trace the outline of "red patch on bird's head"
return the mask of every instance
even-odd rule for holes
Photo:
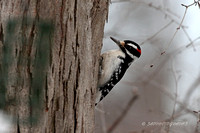
[[[141,50],[139,49],[136,50],[141,54]]]

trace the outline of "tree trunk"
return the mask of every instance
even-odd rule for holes
[[[1,96],[1,107],[13,115],[15,122],[12,132],[24,133],[28,132],[53,133],[70,133],[75,132],[80,133],[84,132],[89,133],[94,131],[94,111],[95,91],[97,84],[99,59],[101,50],[104,26],[108,11],[108,0],[55,0],[51,1],[43,0],[0,0],[0,36],[1,76],[0,80],[1,88]],[[32,121],[27,124],[28,119]]]

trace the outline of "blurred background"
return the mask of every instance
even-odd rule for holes
[[[114,37],[120,40],[132,40],[141,45],[142,51],[142,56],[134,63],[130,67],[123,78],[114,88],[109,94],[98,106],[96,110],[96,117],[95,121],[96,127],[96,133],[175,133],[200,133],[200,46],[200,12],[199,5],[200,1],[188,0],[117,0],[112,0],[109,9],[109,13],[108,22],[106,23],[102,53],[105,51],[118,48],[116,44],[110,39],[110,36]]]

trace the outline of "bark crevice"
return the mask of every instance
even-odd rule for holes
[[[76,25],[77,21],[76,22],[77,18],[77,0],[74,0],[74,31],[76,29]]]
[[[3,45],[4,41],[4,38],[3,27],[1,23],[0,28],[0,40],[2,43]]]

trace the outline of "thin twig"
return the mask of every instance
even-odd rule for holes
[[[135,101],[137,100],[139,96],[137,94],[133,95],[133,96],[130,100],[125,108],[122,112],[121,114],[110,127],[108,130],[109,133],[110,133],[116,128],[126,115],[132,106]]]
[[[195,46],[194,47],[193,42],[186,30],[185,28],[182,28],[185,34],[190,42],[190,43],[193,47],[193,50],[196,51]]]
[[[194,5],[197,4],[198,1],[193,1],[195,2],[189,5],[188,5],[180,4],[185,7],[185,11],[181,21],[174,34],[167,46],[166,50],[164,50],[161,54],[162,56],[165,52],[166,54],[166,52],[172,43],[177,33],[180,29],[181,28],[186,15],[188,8],[189,7]]]
[[[146,42],[152,39],[165,29],[172,24],[173,20],[171,21],[167,24],[164,26],[154,34],[150,37],[143,41],[140,45],[142,45]]]
[[[173,110],[171,118],[173,121],[174,117],[174,116],[176,108],[177,101],[177,97],[178,93],[177,95],[178,87],[178,81],[175,70],[173,64],[173,59],[172,61],[172,65],[171,63],[172,67],[172,71],[175,81],[175,94],[174,103]]]
[[[105,118],[105,113],[100,113],[100,118],[101,120],[103,133],[107,133],[106,129],[106,127],[107,129],[106,124],[107,126]],[[103,103],[99,105],[101,105],[101,109],[104,110],[104,108],[103,104]]]
[[[175,23],[179,24],[179,22],[178,22],[174,19],[171,17],[173,16],[179,19],[180,17],[175,13],[168,9],[164,9],[160,6],[155,6],[154,4],[145,2],[143,1],[128,0],[114,0],[116,1],[112,1],[112,3],[125,2],[133,2],[138,4],[142,4],[149,7],[154,9],[162,13],[162,15],[163,13],[165,17],[169,18],[169,19],[174,21]]]
[[[186,49],[187,48],[193,44],[195,42],[200,39],[200,37],[198,37],[192,41],[188,44],[186,45]]]
[[[180,16],[179,16],[175,13],[171,11],[171,10],[167,8],[166,11],[170,13],[178,18],[180,18]]]
[[[182,19],[180,23],[172,37],[170,41],[167,46],[166,50],[161,53],[162,56],[168,49],[172,43],[177,33],[181,27],[186,15],[187,11],[188,8],[186,8]]]
[[[186,8],[187,8],[194,5],[198,3],[199,0],[198,1],[194,1],[193,3],[189,5],[181,4],[183,6]]]

